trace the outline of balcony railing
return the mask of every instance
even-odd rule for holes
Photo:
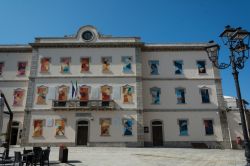
[[[53,103],[52,108],[55,110],[114,110],[116,105],[114,101],[112,100],[108,101],[96,100],[83,101],[77,100],[69,100],[65,101],[53,100],[52,105]]]

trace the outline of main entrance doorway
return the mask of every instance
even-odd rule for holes
[[[16,145],[17,143],[18,136],[19,126],[19,122],[12,122],[11,135],[11,139],[10,144],[12,145]]]
[[[76,144],[79,145],[87,145],[88,139],[88,138],[89,122],[84,120],[82,121],[78,121],[77,126],[77,137]]]
[[[163,146],[163,126],[161,121],[153,121],[152,124],[152,132],[153,146]]]

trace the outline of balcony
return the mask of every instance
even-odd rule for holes
[[[116,109],[114,100],[107,101],[97,100],[82,101],[78,100],[69,100],[65,101],[53,100],[52,103],[52,109],[55,110],[63,110],[70,111],[83,110],[87,111],[88,110],[112,110]]]

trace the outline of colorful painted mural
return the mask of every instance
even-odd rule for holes
[[[79,94],[80,94],[79,99],[82,101],[88,101],[89,99],[90,87],[85,85],[81,86],[80,85]]]
[[[154,88],[150,88],[150,91],[152,100],[152,104],[160,104],[160,99],[161,89],[157,87],[152,87]]]
[[[102,100],[105,101],[110,101],[111,99],[112,87],[107,85],[105,85],[101,87]]]
[[[55,122],[56,131],[55,135],[58,136],[64,136],[65,134],[65,119],[56,119]]]
[[[60,101],[64,101],[68,100],[69,87],[68,87],[64,85],[63,85],[59,87],[58,90],[58,100]]]
[[[123,56],[122,58],[123,68],[123,72],[126,73],[131,73],[132,71],[132,57],[130,56]]]
[[[17,75],[22,76],[26,74],[26,70],[27,62],[18,62],[18,68]]]
[[[132,136],[133,134],[132,128],[133,124],[133,120],[131,119],[123,119],[124,132],[124,136]]]
[[[14,95],[13,106],[23,106],[24,94],[25,90],[23,89],[15,89],[14,92],[13,97]]]
[[[102,57],[102,71],[105,72],[111,72],[110,69],[110,65],[112,61],[112,57]]]
[[[50,62],[50,58],[46,57],[43,58],[42,57],[40,62],[41,64],[40,72],[45,73],[49,72]]]
[[[33,121],[33,125],[34,129],[33,133],[33,137],[42,137],[43,135],[43,121],[45,121],[41,119],[37,119]]]
[[[111,119],[109,118],[102,118],[100,119],[101,131],[101,136],[110,136],[110,131]]]
[[[72,60],[68,57],[64,57],[66,58],[61,58],[61,72],[64,73],[69,73],[70,71],[70,60]]]
[[[81,72],[89,72],[89,68],[90,58],[81,58]]]
[[[128,104],[129,104],[133,103],[133,99],[134,87],[129,85],[126,85],[122,87],[123,97],[123,103]]]
[[[38,105],[42,105],[46,104],[46,96],[48,92],[48,87],[42,85],[42,86],[37,87],[37,100],[36,104]]]

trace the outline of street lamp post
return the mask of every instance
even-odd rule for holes
[[[206,49],[208,56],[210,60],[216,68],[221,69],[225,69],[229,67],[230,65],[232,68],[232,74],[234,78],[235,85],[237,94],[239,108],[242,125],[243,135],[244,137],[245,155],[247,163],[246,166],[250,166],[250,143],[247,128],[245,115],[243,106],[241,93],[238,76],[239,74],[239,70],[243,69],[246,61],[249,57],[249,39],[250,33],[247,31],[242,29],[241,27],[237,28],[233,28],[229,26],[226,26],[224,31],[220,34],[220,36],[224,44],[225,45],[229,48],[230,52],[229,59],[229,63],[219,63],[218,56],[220,46],[216,44],[212,41],[209,42],[209,46]]]

